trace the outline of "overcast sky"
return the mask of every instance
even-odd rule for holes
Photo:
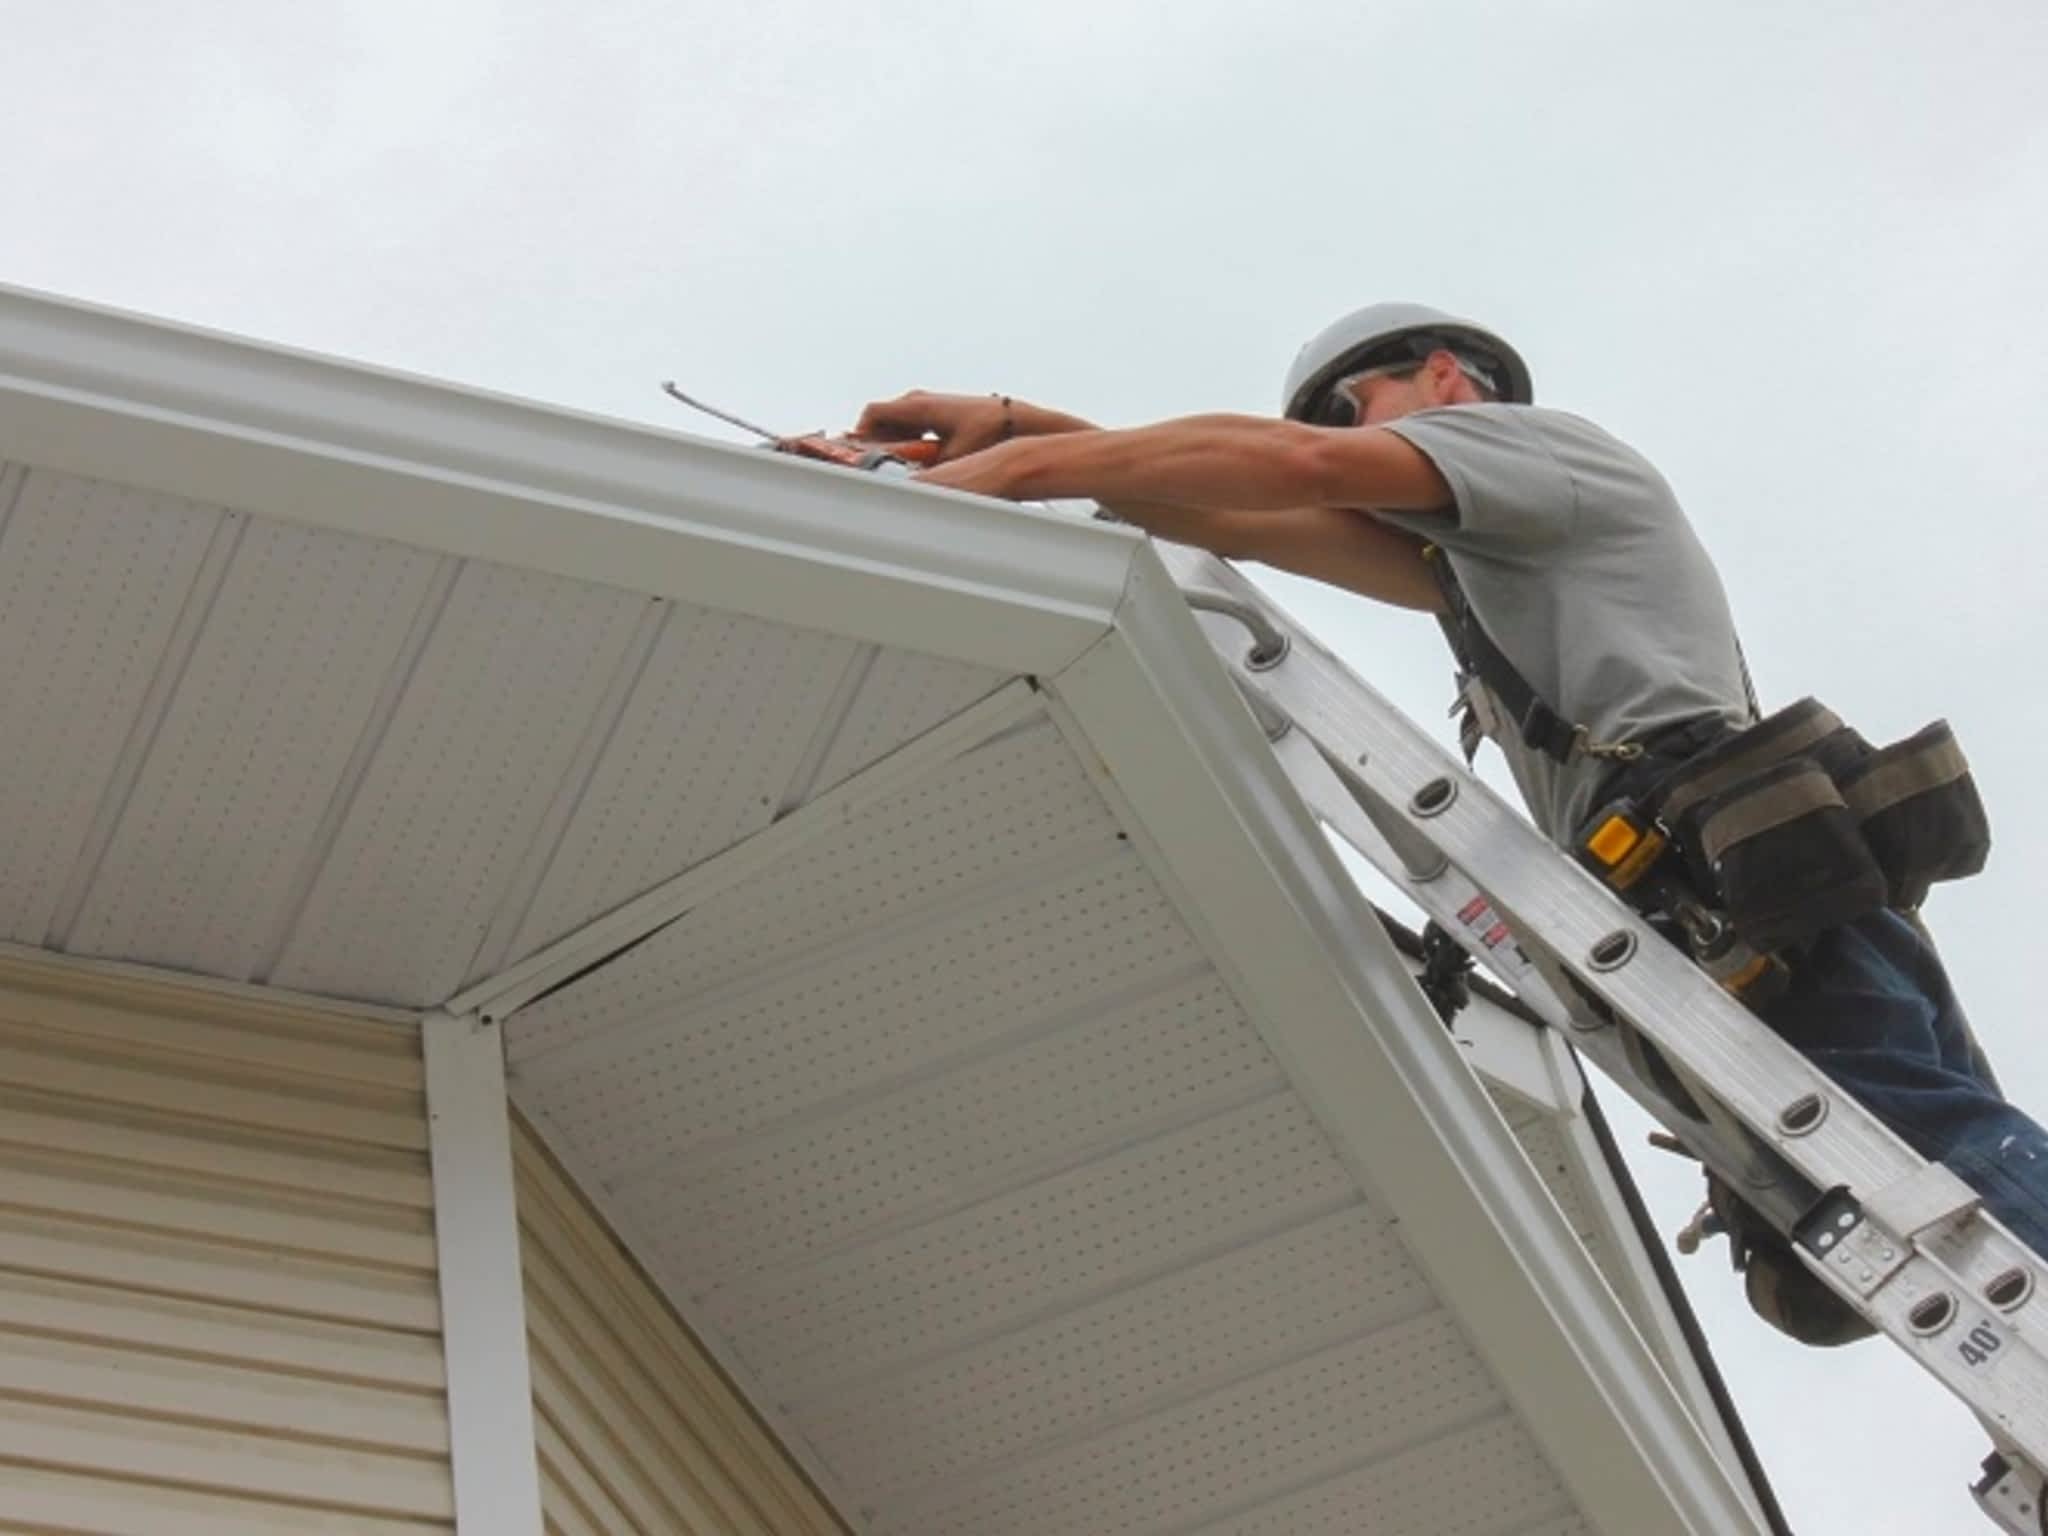
[[[1337,313],[1381,297],[1421,298],[1505,331],[1531,361],[1541,399],[1589,415],[1648,453],[1674,483],[1724,571],[1767,706],[1818,693],[1879,741],[1948,715],[1977,766],[1998,842],[1986,875],[1938,893],[1929,911],[1964,998],[2015,1096],[2048,1113],[2048,1042],[2028,964],[2048,814],[2026,798],[2039,773],[2047,334],[2048,10],[2035,0],[1904,3],[1307,3],[929,0],[885,6],[466,0],[281,5],[272,0],[0,0],[10,68],[0,99],[0,280],[672,427],[685,424],[654,388],[666,376],[780,427],[847,423],[865,399],[912,386],[1006,391],[1119,424],[1201,409],[1269,410],[1294,347]],[[1970,1529],[1964,1483],[1983,1444],[1964,1413],[1879,1343],[1824,1356],[1784,1347],[1743,1309],[1720,1248],[1681,1265],[1797,1530],[1857,1534]],[[1429,622],[1279,579],[1283,599],[1418,719],[1442,721],[1448,668]],[[1698,1196],[1696,1174],[1638,1158],[1662,1226],[1678,1227]]]

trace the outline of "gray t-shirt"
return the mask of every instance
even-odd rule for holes
[[[1596,426],[1570,414],[1539,407],[1488,403],[1429,409],[1384,424],[1428,456],[1451,487],[1457,515],[1379,513],[1384,520],[1429,539],[1443,548],[1479,622],[1537,693],[1570,722],[1587,725],[1596,741],[1638,740],[1665,727],[1717,711],[1735,725],[1747,719],[1746,693],[1731,614],[1718,575],[1666,482],[1645,459]],[[1614,764],[1582,756],[1564,766],[1512,739],[1500,743],[1534,821],[1554,840],[1563,844],[1593,811],[1595,790]]]

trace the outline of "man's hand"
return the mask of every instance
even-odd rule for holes
[[[1036,436],[1089,429],[1091,424],[1073,416],[999,396],[943,394],[913,390],[895,399],[871,403],[864,409],[852,435],[881,444],[934,435],[940,444],[937,460],[941,464],[975,455],[1012,437]]]
[[[915,478],[922,483],[998,498],[1018,499],[1021,442],[1005,442],[962,457],[943,456],[938,466],[918,473]]]

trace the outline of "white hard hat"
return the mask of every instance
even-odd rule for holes
[[[1490,381],[1499,400],[1525,404],[1533,399],[1529,370],[1517,352],[1500,338],[1484,328],[1425,305],[1403,302],[1385,302],[1364,307],[1332,323],[1303,346],[1288,372],[1284,388],[1282,415],[1306,421],[1334,381],[1367,368],[1408,359],[1419,361],[1438,348],[1448,349]]]

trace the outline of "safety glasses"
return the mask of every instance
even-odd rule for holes
[[[1351,392],[1353,386],[1373,378],[1412,375],[1423,365],[1418,361],[1405,361],[1375,366],[1343,376],[1332,383],[1309,413],[1311,424],[1333,428],[1354,426],[1362,419],[1363,405]]]
[[[1361,401],[1351,392],[1354,386],[1373,378],[1410,376],[1422,369],[1423,361],[1413,359],[1374,366],[1343,376],[1333,382],[1305,416],[1310,424],[1328,427],[1352,427],[1362,419],[1364,407]],[[1492,398],[1498,397],[1498,387],[1493,379],[1470,363],[1460,358],[1458,370]]]

